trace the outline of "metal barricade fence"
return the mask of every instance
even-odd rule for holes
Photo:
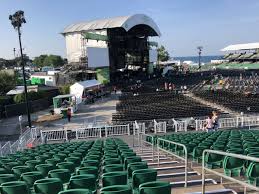
[[[219,128],[234,128],[238,127],[238,123],[236,118],[221,118],[223,119],[219,119]]]
[[[187,130],[187,121],[186,120],[184,121],[177,121],[174,119],[172,119],[175,131],[175,132],[184,131],[186,132]]]
[[[11,153],[14,153],[20,149],[19,145],[20,147],[19,140],[15,141],[10,147],[11,151]]]
[[[145,134],[145,129],[146,131],[145,124],[146,123],[137,123],[137,122],[136,120],[133,124],[133,135],[137,135],[141,133],[141,134]]]
[[[259,191],[259,187],[252,185],[241,180],[236,179],[233,177],[228,176],[215,170],[205,167],[205,160],[206,154],[210,153],[225,156],[227,156],[244,160],[247,160],[259,163],[259,158],[237,154],[234,154],[220,151],[212,150],[207,150],[207,149],[203,151],[202,160],[202,194],[205,194],[205,181],[206,171],[210,173],[210,174],[214,174],[230,181],[233,182],[237,183],[243,186],[244,186],[244,193],[246,193],[246,188],[249,188],[258,192]]]
[[[167,129],[166,122],[157,122],[155,119],[154,122],[154,130],[155,134],[158,133],[166,133],[166,127]]]
[[[178,157],[176,158],[183,160],[185,163],[185,187],[187,187],[188,175],[188,156],[187,147],[183,144],[182,144],[175,142],[171,141],[160,138],[157,139],[157,144],[158,160],[158,166],[160,163],[160,155],[159,150],[160,150],[174,156],[174,157]],[[168,145],[169,148],[170,146],[170,144],[176,145],[182,147],[183,147],[184,153],[184,157],[182,157],[178,155],[171,151],[165,149],[161,147],[160,146],[161,141],[162,142],[164,146],[164,143],[167,143]]]
[[[9,141],[7,142],[6,143],[3,147],[2,145],[1,152],[1,156],[5,156],[11,153],[11,142]]]
[[[102,127],[90,127],[86,128],[82,128],[76,129],[76,139],[84,139],[93,137],[94,138],[100,137],[101,139],[102,135],[102,128],[103,130],[106,128]]]
[[[119,125],[109,126],[105,126],[105,135],[106,137],[111,136],[127,135],[130,135],[130,128],[129,124],[127,125]]]
[[[195,123],[196,127],[195,125],[196,131],[199,131],[204,130],[205,127],[204,127],[206,123],[206,120],[195,120]]]
[[[56,130],[41,130],[41,134],[42,142],[46,141],[44,140],[49,141],[56,141],[65,140],[69,139],[67,137],[67,131],[63,129],[58,129]]]
[[[259,117],[257,116],[253,116],[249,117],[241,117],[242,121],[243,121],[241,126],[244,127],[248,127],[250,128],[252,126],[259,126]]]

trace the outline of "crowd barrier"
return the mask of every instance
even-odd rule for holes
[[[40,137],[40,130],[37,128],[33,127],[28,129],[19,137],[19,139],[14,142],[9,141],[5,143],[1,148],[0,146],[0,155],[3,156],[13,153],[14,153],[17,151],[22,150],[26,148],[27,148],[28,144],[32,142],[39,137]]]

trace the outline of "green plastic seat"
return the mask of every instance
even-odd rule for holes
[[[77,169],[77,174],[79,175],[88,174],[92,174],[96,176],[97,179],[98,175],[98,168],[94,166],[89,166],[85,167],[82,167]]]
[[[16,181],[17,179],[14,174],[0,174],[0,184],[5,183],[5,182]]]
[[[133,163],[129,164],[127,170],[128,168],[128,178],[131,178],[132,176],[132,172],[136,170],[145,169],[149,168],[148,167],[147,162],[135,162],[137,163]]]
[[[20,166],[21,164],[18,162],[9,162],[7,163],[6,163],[3,165],[6,170],[10,172],[11,172],[11,169],[16,166]]]
[[[86,174],[82,175],[76,175],[71,177],[68,185],[68,189],[77,189],[81,188],[88,189],[94,192],[96,192],[97,185],[96,184],[96,176],[92,174]]]
[[[90,166],[92,166],[99,167],[100,161],[96,160],[85,160],[83,161],[82,161],[81,165],[85,167]]]
[[[34,185],[34,189],[36,194],[56,194],[61,191],[63,190],[63,185],[60,179],[56,178],[49,178],[45,179],[42,179],[35,181]]]
[[[1,194],[30,194],[29,188],[27,186],[25,182],[21,181],[14,181],[10,182],[2,183],[0,187]]]
[[[49,159],[45,160],[45,161],[46,164],[50,164],[56,166],[56,164],[62,162],[62,160],[54,158]]]
[[[171,187],[170,183],[166,182],[156,181],[152,182],[150,182],[141,184],[139,187],[139,194],[171,194]]]
[[[132,176],[132,183],[133,189],[137,189],[139,186],[140,185],[144,183],[155,181],[157,180],[157,170],[155,169],[139,169],[141,170],[137,170],[133,171]]]
[[[71,162],[75,164],[75,166],[79,166],[81,162],[81,158],[80,157],[72,156],[70,157],[65,158],[66,163],[67,162]]]
[[[126,185],[127,183],[127,172],[123,171],[116,171],[118,172],[114,172],[104,173],[102,176],[102,181],[103,187],[115,185]]]
[[[213,169],[219,167],[223,166],[222,165],[222,164],[224,157],[223,155],[220,155],[212,153],[207,153],[205,156],[205,163],[207,167]]]
[[[70,171],[67,169],[57,169],[49,171],[48,176],[50,178],[58,178],[63,182],[61,183],[65,183],[69,182],[70,176]]]
[[[226,156],[223,161],[223,164],[224,172],[227,176],[231,176],[235,177],[236,176],[240,176],[244,165],[244,160],[240,159],[227,156]]]
[[[30,168],[33,172],[35,170],[35,166],[41,164],[42,164],[42,162],[38,160],[28,160],[30,161],[26,161],[25,164],[30,167]]]
[[[253,162],[251,162],[248,168],[247,172],[248,182],[253,185],[259,186],[259,163]]]
[[[128,165],[129,164],[137,162],[141,162],[142,161],[141,157],[137,156],[133,156],[129,157],[126,157],[124,163],[124,168],[127,169]]]
[[[13,167],[12,170],[13,174],[18,178],[16,179],[19,179],[22,173],[29,172],[31,171],[30,167],[26,166],[15,166],[17,167]]]
[[[67,169],[71,172],[69,173],[74,173],[76,166],[73,162],[60,162],[62,163],[58,163],[56,166],[60,169]]]
[[[70,189],[68,190],[59,192],[58,194],[92,194],[93,192],[87,189]]]
[[[0,174],[8,174],[9,173],[8,170],[7,170],[4,168],[0,168]]]
[[[132,194],[132,190],[131,187],[130,187],[127,185],[118,185],[114,186],[111,186],[103,187],[100,191],[101,194]]]
[[[39,164],[41,165],[36,165],[35,168],[38,172],[39,171],[45,178],[47,176],[49,171],[52,170],[56,169],[56,166],[55,166],[51,164]]]
[[[109,172],[119,171],[123,171],[123,165],[121,164],[111,164],[109,165],[105,165],[103,168],[104,173]]]
[[[116,164],[120,164],[121,162],[119,158],[108,158],[110,159],[105,159],[104,161],[104,165]]]
[[[53,158],[61,161],[65,161],[64,160],[67,156],[67,155],[63,153],[59,153],[55,155],[54,154]]]
[[[41,179],[43,179],[44,178],[42,174],[38,171],[34,171],[30,172],[27,172],[22,174],[21,176],[21,180],[25,182],[26,182],[26,184],[30,187],[32,187],[35,181]]]

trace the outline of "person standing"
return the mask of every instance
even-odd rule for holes
[[[212,114],[213,128],[215,130],[219,129],[218,128],[218,118],[219,120],[218,115],[216,111],[213,111]]]
[[[67,117],[69,123],[71,120],[72,113],[71,108],[68,108],[67,113]]]
[[[213,124],[212,115],[210,114],[206,120],[206,128],[207,132],[212,132],[213,130]]]

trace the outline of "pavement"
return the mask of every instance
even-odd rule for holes
[[[113,94],[109,97],[99,99],[93,104],[80,104],[79,107],[78,111],[74,114],[71,120],[71,124],[70,122],[69,125],[67,119],[62,119],[50,122],[40,123],[42,124],[35,125],[40,127],[57,126],[73,125],[74,123],[75,125],[82,124],[88,122],[98,121],[109,122],[112,120],[112,113],[116,113],[116,104],[118,101],[118,96],[114,94]],[[0,141],[7,139],[14,138],[14,139],[18,137],[20,133],[20,126],[18,118],[18,116],[14,117],[13,117],[0,120]],[[49,114],[50,109],[54,109],[51,106],[50,108],[37,112],[31,114],[32,121],[36,121],[38,117],[44,115]],[[27,120],[27,116],[23,114],[23,125]]]

